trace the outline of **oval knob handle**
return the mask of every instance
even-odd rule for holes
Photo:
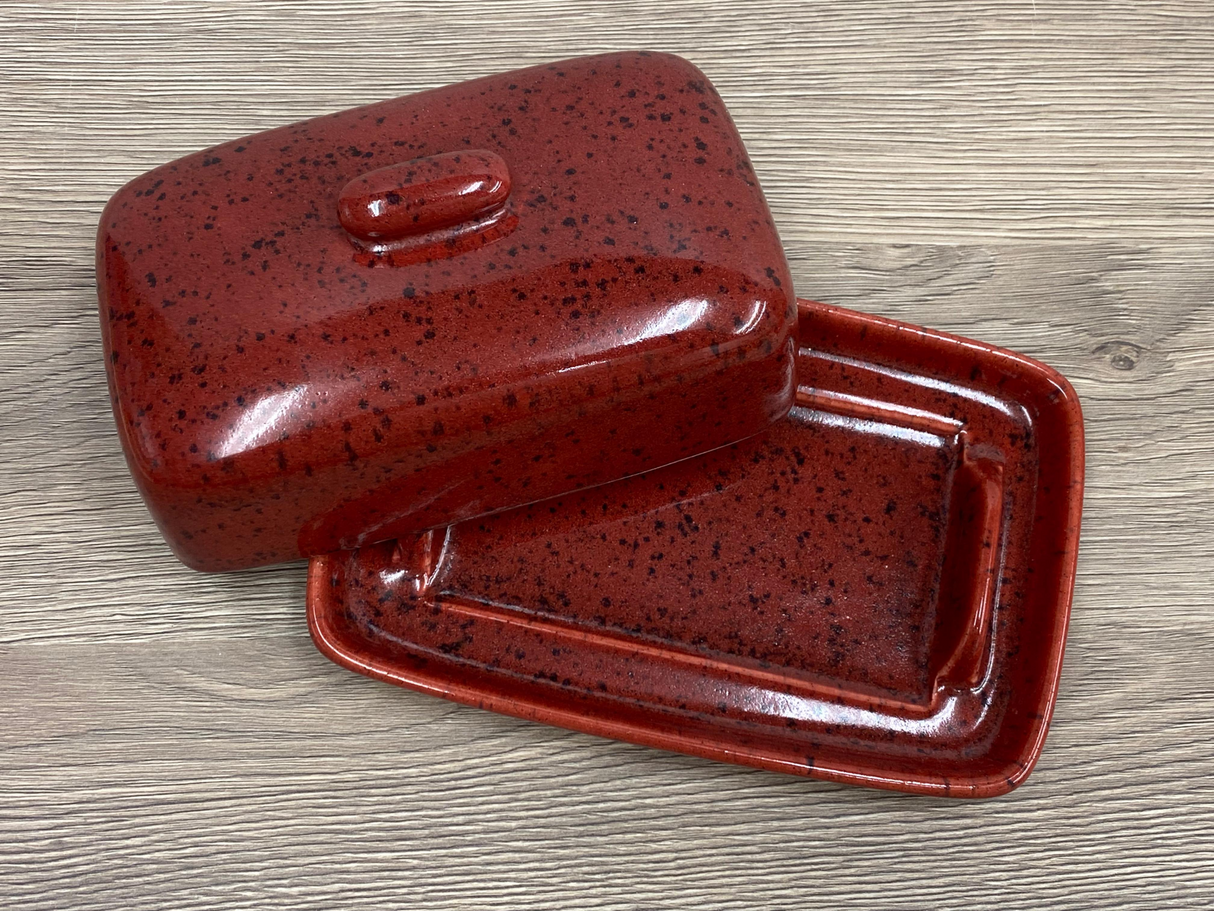
[[[505,206],[511,187],[509,171],[503,158],[489,151],[473,150],[433,155],[391,165],[354,178],[341,191],[338,204],[339,219],[346,231],[354,237],[371,242],[387,241],[484,220]]]

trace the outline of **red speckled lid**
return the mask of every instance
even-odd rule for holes
[[[98,235],[98,286],[115,416],[133,474],[169,544],[185,563],[200,569],[227,570],[362,545],[596,485],[707,451],[757,433],[788,412],[794,396],[795,302],[779,240],[739,136],[711,84],[690,63],[669,55],[632,53],[585,58],[482,79],[312,120],[218,146],[154,170],[124,187],[105,208]]]

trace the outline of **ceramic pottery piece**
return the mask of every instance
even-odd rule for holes
[[[374,677],[501,712],[693,754],[833,780],[949,796],[992,797],[1023,782],[1040,753],[1057,690],[1077,555],[1083,468],[1082,417],[1073,389],[1050,368],[988,345],[795,299],[779,239],[740,139],[712,85],[689,63],[671,55],[632,53],[584,58],[464,83],[255,135],[182,159],[134,180],[108,204],[98,232],[98,283],[109,380],[120,435],[136,482],[172,549],[193,568],[223,571],[310,555],[307,616],[316,645],[338,663]]]
[[[574,729],[693,754],[837,781],[949,796],[982,797],[1005,793],[1025,779],[1041,750],[1058,684],[1077,554],[1083,468],[1082,419],[1074,391],[1055,371],[1008,351],[878,318],[802,302],[796,407],[764,435],[640,476],[396,542],[320,557],[310,563],[308,618],[315,642],[332,660],[364,674],[458,701]]]
[[[131,471],[174,553],[198,570],[228,570],[318,554],[420,532],[656,468],[754,435],[786,415],[794,396],[795,299],[779,239],[740,138],[712,84],[688,62],[669,55],[630,53],[587,58],[495,76],[328,116],[230,142],[153,170],[113,197],[101,219],[97,247],[100,308],[114,412]]]

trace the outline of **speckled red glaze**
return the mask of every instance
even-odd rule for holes
[[[102,325],[116,419],[133,474],[160,528],[180,559],[197,569],[230,570],[392,538],[651,469],[760,432],[787,412],[794,396],[795,300],[779,240],[742,144],[716,91],[693,65],[670,55],[630,53],[575,60],[501,75],[324,117],[234,141],[156,169],[120,190],[102,214],[97,251]],[[389,192],[393,172],[408,191],[423,167],[438,168],[427,193],[456,212],[423,222],[421,235],[361,238],[344,229],[337,205],[346,191],[348,227],[373,235],[357,197]],[[486,207],[454,205],[450,183],[472,173],[452,153],[506,163],[509,195],[476,183]],[[360,189],[350,181],[380,171]]]
[[[309,626],[319,648],[339,663],[368,675],[474,705],[598,734],[818,778],[948,796],[981,797],[1004,793],[1026,779],[1043,745],[1061,666],[1077,554],[1083,472],[1082,418],[1072,387],[1051,369],[1013,353],[887,320],[802,302],[798,404],[785,420],[761,436],[645,475],[465,523],[400,544],[388,543],[317,558],[311,563],[308,593]]]

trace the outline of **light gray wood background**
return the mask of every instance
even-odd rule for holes
[[[0,906],[7,908],[1022,908],[1211,908],[1214,890],[1214,5],[1205,0],[1154,2],[1049,0],[560,2],[38,3],[0,0]],[[994,802],[957,803],[808,782],[610,742],[483,713],[378,684],[328,664],[306,638],[302,564],[228,576],[194,575],[168,555],[130,483],[111,424],[95,312],[92,236],[106,197],[145,169],[210,144],[317,114],[506,69],[591,52],[640,47],[680,51],[708,72],[731,108],[768,194],[802,295],[945,329],[1023,351],[1062,370],[1076,386],[1088,417],[1088,483],[1079,576],[1061,694],[1042,762],[1023,788]]]

